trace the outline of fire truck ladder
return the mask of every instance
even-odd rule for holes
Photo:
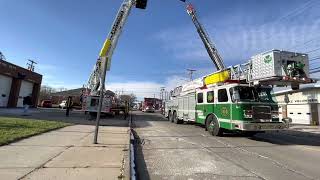
[[[195,9],[194,8],[192,5],[193,4],[188,4],[187,7],[187,12],[191,17],[194,24],[201,39],[204,44],[208,54],[216,67],[217,70],[219,71],[225,69],[225,66],[223,61],[221,57],[213,43],[211,41],[208,34],[207,33],[204,28],[198,20]]]
[[[89,78],[87,85],[88,89],[90,89],[92,95],[98,95],[100,91],[105,91],[103,78],[103,74],[110,70],[111,60],[114,50],[115,49],[125,23],[127,20],[131,10],[133,6],[140,9],[145,9],[147,4],[147,0],[124,0],[120,8],[114,21],[110,32],[104,43],[104,44],[101,50],[97,61]]]

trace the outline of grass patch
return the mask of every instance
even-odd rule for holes
[[[0,117],[0,146],[3,145],[28,137],[39,134],[70,125],[69,123],[58,122],[52,121],[39,120],[31,119],[16,118],[4,117]]]

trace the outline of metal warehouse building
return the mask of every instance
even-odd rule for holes
[[[276,92],[275,95],[280,107],[279,111],[283,113],[279,117],[288,117],[292,118],[292,123],[298,124],[315,125],[319,125],[320,119],[320,85],[309,87],[303,87],[296,91],[290,90]]]
[[[36,73],[29,70],[15,65],[3,60],[0,60],[0,107],[23,107],[23,98],[31,94],[32,102],[33,106],[36,106],[39,95],[42,78],[42,75]]]

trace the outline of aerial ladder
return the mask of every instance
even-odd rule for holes
[[[119,9],[110,31],[100,51],[98,58],[90,75],[86,87],[86,91],[84,94],[84,102],[82,106],[82,110],[89,113],[95,115],[97,112],[97,116],[100,116],[100,112],[106,113],[110,113],[110,107],[112,103],[112,99],[106,96],[105,83],[106,72],[110,70],[112,56],[114,51],[116,47],[123,28],[127,20],[132,8],[135,7],[141,9],[145,9],[147,4],[147,0],[124,0]]]
[[[215,46],[210,39],[209,35],[208,34],[202,25],[198,20],[196,12],[192,4],[190,2],[187,6],[187,12],[191,17],[193,22],[202,41],[207,51],[207,52],[215,66],[218,71],[225,69],[225,66],[223,61]]]
[[[113,53],[116,47],[123,28],[133,6],[140,9],[145,9],[147,4],[147,0],[124,0],[124,1],[121,6],[113,23],[111,30],[105,41],[101,50],[100,51],[98,59],[89,78],[87,85],[88,89],[92,90],[91,91],[91,94],[95,95],[99,95],[100,93],[104,91],[104,83],[101,82],[104,81],[103,75],[107,73],[105,72],[110,70],[111,61]]]
[[[198,19],[196,11],[191,3],[188,3],[186,7],[187,12],[191,18],[204,45],[209,55],[217,70],[217,71],[211,74],[204,76],[201,81],[203,81],[203,85],[207,85],[228,82],[236,82],[247,83],[253,86],[269,85],[276,86],[286,86],[291,85],[292,89],[298,89],[300,84],[316,83],[316,80],[308,78],[309,74],[309,62],[308,55],[303,53],[290,52],[286,51],[274,50],[268,51],[251,57],[251,58],[248,62],[227,67],[225,67],[223,60],[215,46],[210,39],[208,34]],[[180,0],[184,2],[184,0]]]

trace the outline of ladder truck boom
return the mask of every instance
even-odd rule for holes
[[[208,34],[206,32],[204,28],[198,20],[195,9],[194,8],[192,5],[193,4],[188,4],[187,7],[187,12],[191,17],[194,24],[201,39],[204,44],[208,54],[216,67],[217,70],[219,71],[225,69],[225,66],[223,61],[221,57],[213,43],[211,41]]]
[[[111,30],[108,35],[100,51],[98,59],[89,78],[87,86],[91,90],[91,94],[98,94],[100,90],[101,91],[105,91],[103,90],[101,80],[102,82],[102,75],[105,71],[109,71],[110,69],[111,61],[113,53],[116,47],[123,28],[133,6],[137,8],[144,9],[146,8],[147,0],[124,0],[117,14],[112,26]]]
[[[99,112],[110,113],[113,100],[112,101],[112,97],[108,96],[105,87],[105,81],[106,71],[110,70],[112,56],[114,51],[116,47],[123,28],[127,20],[131,10],[134,6],[140,9],[145,9],[147,4],[147,0],[124,0],[119,9],[116,16],[109,33],[100,51],[98,58],[90,75],[87,84],[87,90],[84,95],[84,99],[82,105],[82,110],[86,112]]]

